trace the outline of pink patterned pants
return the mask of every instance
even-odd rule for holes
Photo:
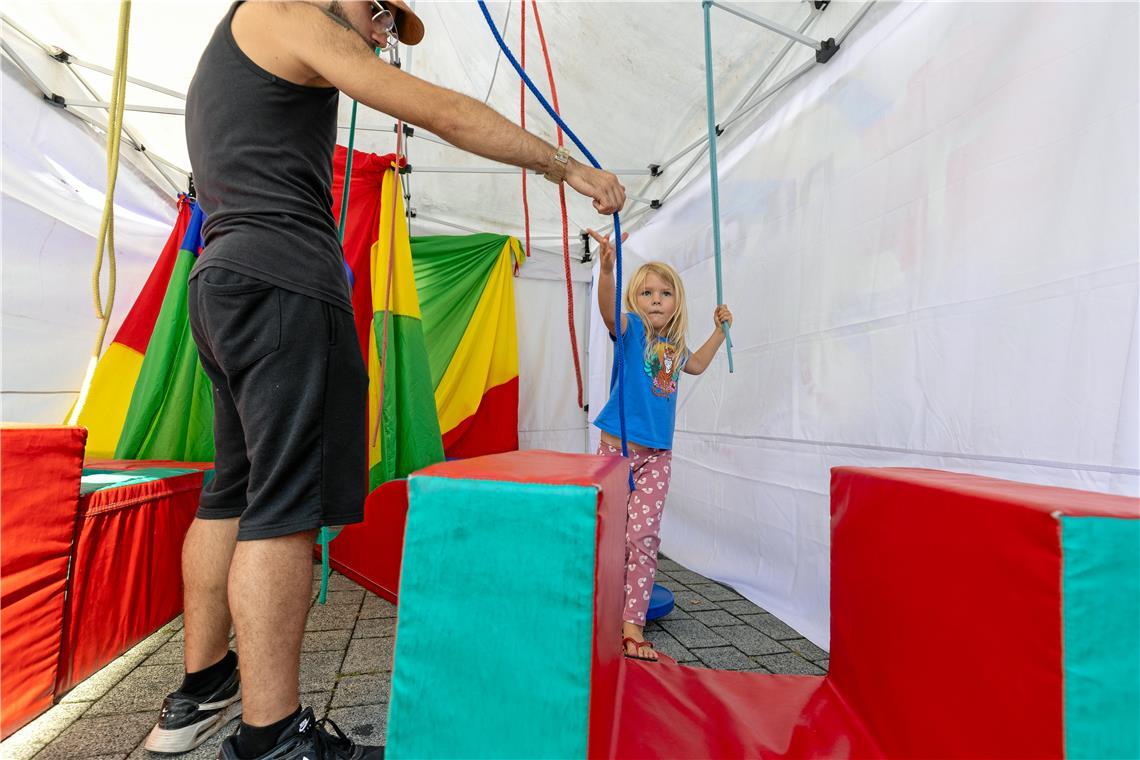
[[[653,449],[637,451],[630,448],[631,467],[635,488],[630,494],[627,505],[625,596],[624,621],[644,627],[657,567],[660,524],[670,481],[671,465],[671,450]],[[621,456],[621,450],[602,440],[596,454],[608,456]]]

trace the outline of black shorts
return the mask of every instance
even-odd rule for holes
[[[209,266],[190,279],[188,295],[191,330],[204,368],[214,387],[215,476],[203,493],[197,517],[207,519],[240,518],[238,540],[262,539],[362,521],[367,484],[367,378],[351,314],[329,303],[295,293],[227,269]]]

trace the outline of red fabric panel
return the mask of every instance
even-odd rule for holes
[[[68,690],[176,616],[182,609],[181,576],[181,546],[197,509],[203,480],[200,471],[161,480],[94,492],[81,499],[79,529],[74,554],[63,651],[60,662],[58,694]]]
[[[465,458],[518,450],[518,415],[519,381],[517,376],[510,380],[487,391],[484,395],[476,412],[442,435],[447,458]]]
[[[408,505],[407,482],[404,478],[386,482],[370,493],[366,501],[363,522],[346,526],[330,544],[330,565],[365,588],[393,602],[397,600],[402,552]]]
[[[589,757],[612,757],[617,720],[620,671],[624,657],[618,633],[622,626],[626,514],[629,489],[626,467],[598,468],[596,460],[617,458],[577,455],[577,459],[582,470],[593,471],[598,489],[597,508],[595,588],[594,593],[594,625],[591,666],[588,750]],[[562,457],[548,452],[547,457]],[[517,458],[524,453],[511,455]]]
[[[343,246],[345,258],[354,274],[352,300],[357,333],[363,356],[367,362],[369,330],[374,310],[371,301],[371,249],[377,238],[381,205],[383,180],[396,157],[394,153],[382,156],[353,150],[349,199],[349,212],[346,222]],[[338,144],[334,152],[332,197],[334,218],[339,222],[343,191],[343,181],[348,149]]]
[[[180,200],[178,206],[178,216],[174,227],[164,247],[147,280],[123,322],[113,341],[125,345],[144,355],[154,329],[176,260],[191,219],[192,211],[190,204]]]
[[[87,436],[87,429],[72,427],[5,427],[0,430],[0,636],[0,737],[6,737],[52,705],[61,643],[68,567],[74,536],[84,444]]]
[[[623,698],[615,758],[870,758],[884,756],[824,677],[756,674],[686,667],[670,662],[648,663],[625,659]]]
[[[608,483],[614,471],[620,472],[622,478],[627,477],[628,466],[624,459],[617,457],[592,456],[551,451],[527,450],[485,456],[436,464],[414,473],[411,477],[424,476],[514,482],[528,482],[558,485],[581,485],[602,488]]]
[[[899,757],[1058,757],[1062,756],[1061,559],[1058,522],[1050,513],[1058,508],[1085,510],[1108,502],[1095,495],[932,471],[838,468],[832,472],[831,681],[863,719],[887,755]]]

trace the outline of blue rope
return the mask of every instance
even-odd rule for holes
[[[621,316],[622,250],[620,219],[619,213],[614,213],[613,217],[616,252],[616,279],[614,312],[615,328],[618,333],[615,352],[620,431],[623,457],[629,456],[626,430],[623,371],[624,357],[623,337],[621,333]],[[593,167],[600,170],[602,166],[547,101],[523,69],[503,39],[491,16],[484,0],[476,0],[498,45],[528,88],[548,113],[581,152]],[[629,488],[634,489],[632,470],[629,477]]]

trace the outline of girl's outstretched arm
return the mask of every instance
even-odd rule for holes
[[[615,283],[614,270],[616,259],[616,253],[615,248],[608,235],[604,239],[592,229],[587,229],[588,234],[598,243],[599,249],[600,270],[598,284],[598,303],[601,316],[611,335],[618,335],[614,328]],[[627,316],[622,312],[621,317],[621,331],[623,335],[627,326]],[[622,237],[623,243],[627,238],[629,233],[623,233]]]
[[[727,322],[731,328],[733,318],[730,309],[725,305],[721,304],[714,310],[714,331],[706,341],[697,351],[692,353],[683,366],[683,371],[689,374],[698,375],[706,370],[725,339],[724,333],[721,327],[722,322]]]

